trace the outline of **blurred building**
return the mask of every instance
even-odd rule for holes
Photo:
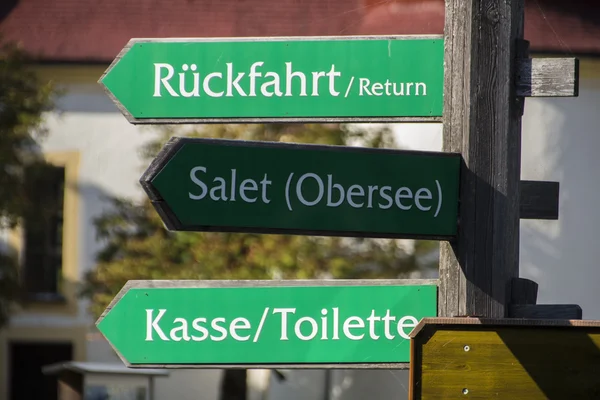
[[[131,37],[191,37],[426,34],[443,32],[444,10],[443,0],[171,0],[167,1],[151,0],[4,0],[0,6],[0,37],[19,42],[36,59],[35,67],[43,79],[53,79],[64,91],[56,110],[46,115],[50,134],[42,144],[46,157],[55,167],[46,171],[48,183],[40,194],[53,203],[55,214],[53,225],[42,231],[33,224],[3,235],[4,244],[20,255],[25,278],[30,297],[27,305],[14,316],[9,327],[0,332],[0,400],[47,398],[38,394],[53,390],[53,381],[41,373],[41,366],[66,361],[120,362],[95,329],[84,302],[76,296],[77,285],[86,270],[93,269],[98,246],[92,221],[106,209],[106,194],[139,198],[143,194],[137,182],[144,167],[138,150],[154,135],[151,128],[140,128],[129,124],[98,85],[96,81]],[[521,231],[521,274],[540,283],[540,303],[574,303],[582,306],[585,319],[600,318],[600,293],[596,287],[600,279],[600,246],[596,244],[600,221],[600,180],[594,174],[599,170],[600,126],[600,3],[583,0],[527,0],[525,35],[531,42],[533,55],[577,56],[581,58],[580,95],[577,99],[527,99],[523,127],[523,179],[561,181],[559,221],[523,221]],[[331,372],[316,371],[287,373],[285,382],[272,377],[268,399],[324,399],[405,398],[408,383],[406,371]],[[220,371],[178,370],[156,381],[156,399],[217,399]],[[399,141],[407,147],[432,150],[441,149],[441,124],[404,124],[395,126]]]

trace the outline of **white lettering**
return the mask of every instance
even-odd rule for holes
[[[364,191],[362,187],[358,185],[351,185],[347,193],[347,198],[348,202],[351,206],[355,208],[359,208],[363,206],[365,202],[359,203],[355,203],[353,200],[353,196],[364,196]],[[357,190],[356,192],[354,191]]]
[[[252,64],[250,70],[249,76],[250,80],[250,92],[249,96],[254,97],[256,96],[256,79],[257,77],[261,77],[262,75],[261,73],[256,71],[256,68],[263,65],[265,63],[260,61]]]
[[[236,173],[237,173],[236,169],[232,169],[231,180],[231,194],[230,201],[235,201],[235,197],[236,189],[235,191],[236,183]]]
[[[332,64],[331,69],[327,74],[329,78],[329,90],[331,95],[333,96],[337,96],[341,93],[337,91],[335,89],[335,77],[339,77],[341,76],[341,72],[335,72],[335,65]]]
[[[273,72],[268,72],[265,74],[265,78],[268,77],[274,78],[270,81],[264,82],[261,86],[261,93],[266,97],[271,97],[274,95],[281,97],[283,94],[280,89],[280,78],[278,74]],[[273,87],[272,92],[269,92],[267,89],[271,86]]]
[[[327,309],[322,309],[321,312],[322,315],[321,320],[321,332],[322,330],[321,340],[327,340],[328,327],[327,324]]]
[[[381,320],[381,317],[377,316],[375,316],[375,310],[373,309],[371,314],[367,319],[369,322],[369,332],[371,339],[376,340],[377,340],[381,337],[378,335],[376,335],[375,330],[375,322]]]
[[[401,318],[398,322],[397,329],[399,335],[403,338],[407,340],[411,339],[410,338],[408,334],[406,333],[405,328],[414,328],[418,323],[417,319],[411,316],[406,316]],[[408,321],[410,322],[405,322]]]
[[[363,96],[363,90],[365,91],[368,96],[373,95],[369,92],[368,88],[370,84],[370,80],[366,78],[360,78],[359,81],[359,89],[360,87],[359,94],[361,96]]]
[[[344,189],[341,185],[336,183],[332,185],[332,175],[328,174],[327,196],[327,206],[332,207],[337,207],[343,203],[345,195],[344,190]],[[336,189],[338,191],[339,195],[339,199],[337,203],[332,202],[332,189]]]
[[[246,329],[246,330],[251,328],[250,322],[245,318],[236,318],[231,322],[229,330],[230,334],[235,340],[240,341],[247,341],[250,337],[250,335],[244,336],[239,336],[236,330],[241,329]],[[237,324],[241,322],[241,325]]]
[[[270,199],[267,198],[267,185],[271,185],[272,183],[271,181],[267,180],[267,174],[265,174],[263,180],[260,182],[262,190],[262,201],[266,204],[270,203]]]
[[[321,71],[319,72],[312,72],[312,79],[313,77],[312,84],[313,82],[312,89],[312,96],[319,96],[319,84],[318,82],[320,77],[324,77],[326,75],[325,72]]]
[[[378,190],[378,186],[373,186],[369,185],[368,188],[368,199],[367,208],[372,208],[372,200],[373,192],[377,191]]]
[[[160,309],[158,315],[154,320],[152,319],[153,309],[146,309],[147,317],[147,328],[146,341],[153,341],[153,337],[152,332],[153,330],[157,333],[161,340],[165,341],[169,341],[169,339],[164,333],[159,326],[158,323],[163,316],[167,310],[165,309]]]
[[[345,320],[343,327],[343,331],[347,338],[351,340],[361,340],[364,336],[364,334],[359,335],[355,335],[350,332],[350,329],[359,328],[364,328],[364,321],[360,318],[355,316],[351,316]]]
[[[197,166],[197,167],[192,168],[190,172],[190,177],[193,182],[198,186],[200,187],[202,191],[200,195],[195,195],[190,192],[189,193],[189,198],[195,200],[199,200],[205,197],[208,190],[207,186],[199,179],[196,176],[196,172],[201,171],[206,173],[206,168],[201,166]]]
[[[306,341],[311,340],[317,335],[318,331],[318,327],[317,322],[313,319],[309,317],[301,317],[296,323],[294,328],[296,336],[301,340]],[[305,322],[309,322],[311,326],[311,333],[306,336],[302,334],[301,329],[301,325]]]
[[[180,323],[181,325],[177,327],[172,328],[170,332],[170,336],[172,340],[177,341],[181,341],[182,339],[186,341],[187,341],[191,340],[188,334],[188,328],[187,321],[183,318],[175,318],[174,323]],[[177,332],[181,332],[181,336],[177,336]]]
[[[335,340],[339,340],[339,310],[336,306],[335,308],[333,308],[333,335],[332,339]]]
[[[212,200],[217,201],[224,200],[222,201],[227,201],[228,199],[226,195],[226,180],[221,177],[215,177],[213,181],[213,183],[215,182],[219,182],[219,185],[212,187],[210,191],[210,196]],[[217,194],[218,191],[220,191],[220,195]]]
[[[193,78],[193,88],[191,92],[186,91],[185,78],[185,72],[181,72],[183,73],[179,73],[179,77],[180,81],[179,82],[180,92],[182,96],[187,98],[192,97],[200,97],[199,88],[199,73],[196,72],[192,74]],[[188,69],[188,65],[184,64],[182,68],[186,72]],[[194,64],[193,67],[197,67]]]
[[[393,204],[393,200],[391,196],[386,193],[391,191],[391,187],[389,186],[383,186],[380,190],[380,196],[389,202],[386,205],[379,203],[378,204],[381,209],[387,209],[391,208]]]
[[[396,317],[392,316],[390,316],[390,311],[389,308],[386,312],[386,315],[382,318],[384,322],[384,325],[385,335],[388,340],[392,340],[395,336],[390,332],[390,322],[395,321]]]
[[[281,335],[280,340],[289,340],[287,334],[287,314],[290,313],[295,314],[296,308],[274,308],[273,310],[273,314],[281,313]]]
[[[432,193],[426,188],[420,188],[415,195],[415,203],[418,209],[422,211],[429,211],[431,208],[431,206],[425,207],[421,205],[421,200],[431,200],[432,198]]]
[[[412,199],[412,192],[409,188],[405,187],[402,187],[397,190],[395,197],[395,201],[397,206],[401,209],[407,211],[405,210],[409,210],[412,208],[412,204],[408,206],[403,205],[401,201],[401,199]]]
[[[300,96],[307,96],[306,91],[306,79],[305,75],[301,72],[297,71],[298,72],[292,72],[292,62],[286,62],[286,91],[285,96],[292,96],[292,78],[296,77],[300,79]]]
[[[376,96],[382,96],[383,92],[382,93],[383,87],[384,86],[380,83],[374,83],[371,87],[372,93]]]
[[[202,323],[206,323],[206,318],[197,318],[193,320],[192,325],[193,329],[201,333],[202,336],[196,336],[192,335],[191,337],[193,341],[203,341],[207,338],[209,334],[207,329],[199,324]]]
[[[222,73],[216,72],[208,74],[204,79],[203,84],[203,86],[204,92],[211,97],[222,97],[224,93],[223,91],[219,92],[215,92],[211,90],[210,85],[210,80],[216,77],[222,79]]]
[[[227,331],[223,326],[219,325],[220,322],[224,323],[226,319],[222,318],[214,318],[211,323],[211,327],[216,331],[222,334],[220,335],[222,336],[217,336],[211,335],[210,338],[215,341],[221,341],[227,338]]]
[[[155,69],[155,78],[154,93],[153,97],[161,97],[161,90],[160,85],[162,84],[167,90],[172,97],[179,97],[179,94],[176,93],[169,83],[169,80],[173,77],[174,73],[174,68],[170,64],[164,63],[154,63]],[[167,70],[167,74],[165,77],[161,77],[161,72],[162,68]]]
[[[251,198],[246,196],[246,191],[256,191],[258,190],[258,186],[256,182],[254,180],[250,179],[245,179],[247,180],[242,181],[240,188],[240,196],[245,202],[252,203],[256,202],[257,198],[258,197]]]
[[[227,67],[227,90],[226,97],[233,97],[233,89],[235,89],[239,95],[244,97],[247,96],[246,94],[239,84],[239,81],[244,77],[245,73],[238,73],[238,74],[235,80],[232,80],[233,76],[233,63],[226,63]]]
[[[313,206],[320,202],[324,194],[324,185],[322,181],[319,176],[313,173],[307,173],[302,175],[298,181],[296,187],[296,191],[299,201],[303,204],[307,206]],[[305,199],[302,193],[302,184],[306,178],[313,178],[317,182],[319,189],[319,193],[317,197],[314,201],[310,202]]]

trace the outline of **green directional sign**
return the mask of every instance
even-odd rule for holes
[[[302,368],[308,365],[349,364],[409,363],[409,334],[422,318],[437,316],[437,286],[433,284],[413,285],[414,281],[350,281],[189,281],[129,281],[97,322],[97,326],[126,364],[139,367],[180,365],[195,366],[268,365],[277,364]]]
[[[306,145],[228,140],[173,138],[164,148],[141,178],[141,183],[168,229],[187,231],[216,231],[320,235],[442,239],[456,236],[460,162],[459,154],[334,146]]]
[[[442,36],[371,36],[363,37],[238,38],[222,39],[132,39],[99,80],[131,123],[171,123],[300,121],[400,121],[439,120],[442,114],[443,96],[443,69],[444,45]]]

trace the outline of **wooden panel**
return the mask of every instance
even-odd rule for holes
[[[536,219],[557,220],[559,213],[559,182],[533,181],[524,180],[520,182],[520,219]]]
[[[517,83],[517,95],[525,97],[574,97],[578,96],[579,86],[579,60],[576,58],[534,58],[532,59],[523,59],[519,60]]]
[[[456,241],[440,243],[440,272],[439,315],[448,316],[465,315],[505,317],[509,300],[511,279],[518,276],[519,244],[519,215],[521,147],[521,112],[523,98],[516,97],[517,58],[524,58],[517,47],[518,40],[523,37],[524,0],[445,0],[445,50],[443,151],[462,153],[465,165],[461,174],[460,230]]]
[[[424,320],[413,330],[410,391],[409,398],[413,400],[466,398],[471,399],[525,399],[529,400],[546,399],[600,399],[600,321],[530,320],[515,319],[495,320],[481,320],[474,318],[432,318]]]
[[[579,305],[563,304],[539,304],[541,305],[530,304],[524,305],[515,304],[510,306],[509,314],[511,318],[549,319],[566,319],[570,320],[577,319],[582,319],[582,309]]]

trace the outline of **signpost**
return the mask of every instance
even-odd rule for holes
[[[153,281],[129,282],[98,321],[99,328],[128,365],[138,367],[401,368],[412,362],[411,394],[415,399],[463,397],[534,398],[548,397],[573,398],[584,393],[598,398],[600,386],[589,371],[598,371],[598,325],[591,330],[557,328],[560,322],[510,321],[506,317],[582,315],[580,307],[571,305],[536,307],[537,284],[519,277],[519,219],[524,218],[558,219],[558,183],[520,181],[521,130],[524,96],[578,96],[578,64],[576,59],[529,59],[527,42],[523,40],[523,0],[446,0],[445,36],[346,37],[194,39],[132,39],[99,81],[131,123],[328,122],[444,122],[443,153],[258,142],[173,138],[139,180],[169,230],[301,234],[393,238],[423,238],[445,240],[440,247],[440,281]],[[424,321],[415,331],[411,357],[408,353],[408,331],[419,319],[437,315],[444,317],[477,316],[501,319],[475,326],[474,319],[450,318]],[[558,387],[553,378],[562,371],[580,383]],[[577,374],[561,369],[555,361],[568,362],[568,356],[577,358]]]
[[[444,44],[441,36],[361,36],[355,37],[241,38],[207,39],[132,39],[101,78],[100,82],[130,122],[137,124],[230,122],[361,121],[439,121],[442,114]]]
[[[388,367],[392,364],[409,362],[409,333],[423,317],[435,317],[437,306],[437,288],[434,281],[387,280],[341,281],[129,281],[97,322],[97,326],[129,367],[171,367],[175,366],[205,368],[240,366],[265,367],[305,368],[311,365],[317,368]]]
[[[457,221],[460,157],[449,153],[418,152],[351,147],[306,145],[228,140],[174,138],[167,144],[142,177],[141,182],[167,227],[172,230],[205,231],[220,231],[407,238],[411,237],[448,238],[456,235]]]
[[[477,399],[526,399],[530,400],[555,399],[600,399],[600,321],[496,319],[460,318],[424,318],[411,333],[411,370],[409,400],[462,398]]]

